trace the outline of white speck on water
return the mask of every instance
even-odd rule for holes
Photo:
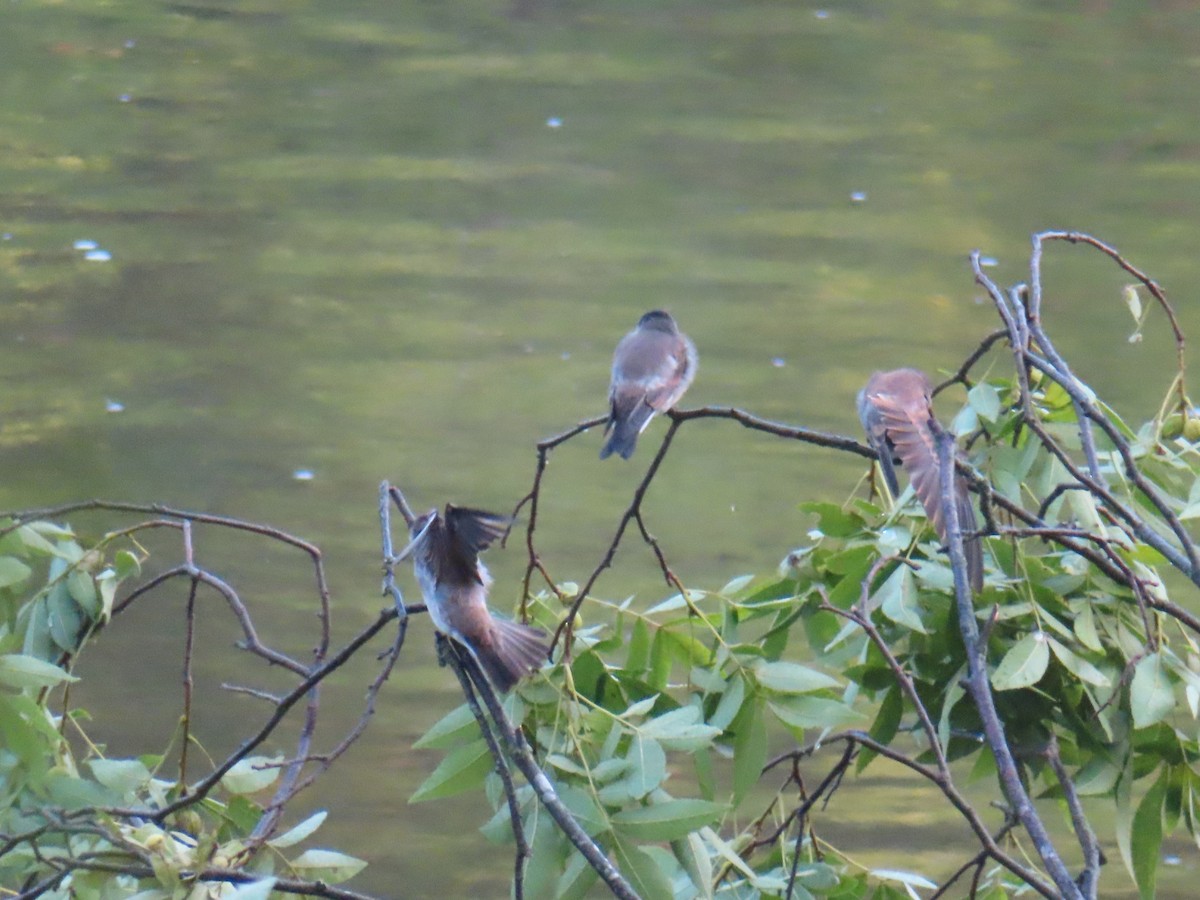
[[[980,257],[979,262],[982,267],[995,267],[999,265],[998,261],[996,258],[988,256],[989,257]]]
[[[119,401],[110,398],[105,400],[105,408],[107,413],[119,413],[125,411],[125,405]]]
[[[782,357],[774,357],[772,360],[772,365],[777,368],[783,368],[786,364],[786,360]]]
[[[76,240],[73,245],[74,249],[84,251],[97,249],[99,245],[94,240],[82,239],[80,240]]]
[[[121,103],[128,103],[132,101],[132,95],[128,93],[122,93],[118,98]]]
[[[4,241],[9,241],[13,239],[12,233],[6,232],[1,236]]]
[[[556,129],[561,128],[563,123],[560,117],[553,116],[546,119],[546,126],[552,129]]]
[[[817,19],[822,20],[828,19],[830,16],[830,11],[821,9],[823,10],[815,10],[814,15]]]
[[[133,39],[127,39],[124,43],[125,49],[133,49],[136,45],[136,41]]]
[[[855,203],[862,203],[867,201],[867,193],[864,191],[853,191],[850,196],[850,200]]]
[[[821,540],[824,536],[824,533],[819,529],[812,529],[807,532],[807,536],[810,540],[815,541]]]
[[[561,354],[561,359],[564,361],[568,361],[571,357],[570,351],[563,351]]]
[[[103,262],[112,260],[112,255],[109,251],[102,249],[94,249],[85,253],[84,259],[88,261]]]
[[[294,480],[306,482],[314,480],[315,476],[315,472],[313,470],[304,468],[299,468],[293,471],[292,476]]]

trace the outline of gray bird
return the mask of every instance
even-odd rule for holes
[[[638,437],[655,414],[669,411],[680,400],[694,378],[698,363],[696,348],[690,339],[679,330],[673,318],[667,312],[656,310],[643,314],[634,330],[623,337],[614,353],[609,399],[610,410],[604,433],[609,436],[600,453],[600,458],[604,459],[615,452],[626,460],[633,454]]]
[[[486,601],[491,577],[477,555],[504,534],[510,521],[508,517],[479,510],[457,507],[447,504],[443,516],[435,509],[415,519],[411,527],[412,541],[410,545],[415,573],[432,620],[438,631],[452,638],[470,650],[496,688],[502,692],[510,690],[522,677],[537,670],[548,657],[549,648],[540,629],[498,618],[489,612]]]
[[[874,373],[857,397],[858,412],[869,442],[878,455],[881,470],[893,498],[900,493],[894,464],[899,463],[906,469],[916,494],[941,541],[947,543],[949,538],[941,502],[940,468],[933,429],[934,417],[931,400],[932,388],[926,375],[918,369],[906,368]],[[959,476],[955,477],[955,500],[960,531],[966,534],[977,530],[976,520],[965,481]],[[975,593],[982,589],[983,577],[982,547],[978,536],[963,541],[970,586]]]

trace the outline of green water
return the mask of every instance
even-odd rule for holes
[[[1168,288],[1186,328],[1200,332],[1195,224],[1200,207],[1200,12],[1187,2],[990,3],[598,2],[261,2],[242,4],[4,0],[0,15],[0,447],[2,506],[19,508],[93,496],[161,502],[269,522],[321,544],[329,561],[338,637],[350,636],[379,609],[375,489],[383,477],[401,483],[420,508],[448,500],[507,510],[530,486],[534,441],[602,411],[612,346],[647,308],[668,307],[699,346],[702,368],[684,404],[736,404],[769,418],[854,434],[853,395],[876,367],[952,368],[995,323],[965,265],[973,247],[997,259],[1000,281],[1024,278],[1030,231],[1057,226],[1089,231],[1117,245]],[[331,810],[323,837],[372,861],[356,887],[394,896],[503,895],[509,862],[473,830],[482,819],[476,798],[412,808],[405,801],[437,756],[410,750],[412,739],[456,702],[449,675],[434,666],[427,623],[419,621],[365,738],[305,801]],[[844,499],[864,471],[858,461],[707,420],[684,428],[647,502],[648,521],[685,583],[712,588],[741,572],[770,571],[808,528],[799,499]],[[1058,247],[1047,262],[1048,327],[1082,375],[1132,418],[1157,406],[1170,364],[1161,320],[1133,345],[1116,269],[1081,249]],[[87,660],[88,707],[118,711],[97,727],[116,753],[165,739],[177,710],[182,587],[111,631]],[[598,463],[596,432],[561,448],[549,471],[540,539],[555,578],[582,581],[603,550],[664,426],[655,424],[631,463]],[[238,585],[267,630],[297,654],[313,639],[305,563],[254,542],[202,535],[201,560]],[[970,849],[946,858],[947,822],[926,795],[890,786],[891,830],[872,824],[864,854],[877,862],[937,845],[922,865],[945,875]],[[216,686],[255,671],[231,657],[216,603],[201,657],[206,740],[219,751],[262,711]],[[646,550],[631,542],[597,588],[606,596],[657,599],[666,591]],[[357,716],[374,661],[365,659],[327,691],[329,742]],[[514,597],[523,559],[515,549],[489,555],[499,597]],[[1165,892],[1195,877],[1195,848],[1159,879]],[[93,241],[112,258],[90,261],[74,242]],[[164,564],[178,554],[166,541],[153,547]]]

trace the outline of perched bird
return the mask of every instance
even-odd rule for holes
[[[949,537],[941,502],[940,464],[936,448],[930,382],[924,373],[915,369],[905,368],[873,374],[857,397],[858,413],[872,448],[878,453],[881,470],[893,498],[900,494],[894,464],[899,463],[907,470],[915,492],[941,541],[948,544]],[[955,475],[955,499],[960,532],[966,534],[976,530],[976,520],[965,481]],[[976,592],[981,591],[983,579],[982,547],[978,536],[964,540],[964,550],[971,587]]]
[[[412,541],[410,545],[415,573],[436,629],[469,649],[496,688],[502,692],[508,691],[524,676],[538,669],[549,653],[544,632],[536,628],[495,617],[488,610],[486,600],[491,577],[477,555],[504,534],[510,520],[504,516],[447,504],[443,515],[434,509],[414,520],[411,526]]]
[[[698,363],[696,348],[690,339],[680,331],[671,315],[657,309],[643,314],[634,330],[622,338],[614,353],[609,399],[610,410],[604,433],[609,436],[600,453],[602,460],[615,452],[625,459],[629,459],[635,449],[637,438],[655,414],[670,410],[681,398],[694,378]]]

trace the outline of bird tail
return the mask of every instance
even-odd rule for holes
[[[636,404],[633,409],[627,412],[614,409],[606,427],[606,432],[609,436],[600,453],[600,459],[605,459],[615,452],[625,459],[629,459],[635,450],[638,437],[657,411],[642,400]]]
[[[507,692],[523,677],[537,670],[548,657],[550,648],[545,641],[545,632],[540,629],[498,618],[493,616],[487,633],[473,650],[489,679],[500,692]]]

